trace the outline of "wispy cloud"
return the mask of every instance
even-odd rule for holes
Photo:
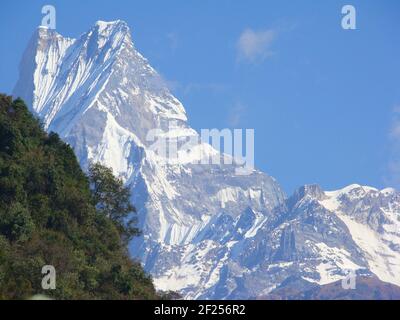
[[[184,94],[190,94],[196,92],[202,91],[215,92],[221,92],[226,90],[227,89],[227,85],[220,83],[190,83],[186,85],[183,87]]]
[[[397,143],[400,143],[400,105],[393,107],[393,117],[392,124],[389,136],[390,136],[391,140],[392,140]]]
[[[175,32],[170,32],[166,34],[166,37],[169,42],[170,47],[172,51],[174,51],[178,48],[179,42],[179,37],[177,33]]]
[[[393,108],[393,113],[391,126],[389,132],[390,150],[390,154],[384,178],[384,183],[390,186],[400,187],[400,105],[398,105]]]
[[[166,81],[168,88],[174,92],[178,91],[179,92],[184,95],[188,95],[200,92],[218,93],[226,91],[228,89],[228,85],[221,83],[190,83],[184,84],[177,81],[173,81],[169,80],[170,81]]]
[[[245,61],[255,63],[253,62],[261,61],[271,56],[273,53],[271,46],[276,37],[276,30],[271,29],[256,31],[252,29],[248,28],[243,31],[240,36],[237,42],[237,52],[239,61]]]
[[[228,125],[231,127],[237,127],[241,124],[242,124],[246,117],[247,113],[247,107],[240,102],[237,102],[230,110],[228,114],[227,121]]]

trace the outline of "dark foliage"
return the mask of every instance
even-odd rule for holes
[[[134,225],[135,220],[126,220],[134,210],[129,201],[129,193],[119,180],[115,179],[109,169],[96,165],[92,166],[90,177],[94,188],[91,192],[89,178],[83,173],[71,148],[54,133],[46,134],[39,121],[32,116],[21,99],[12,101],[11,97],[0,95],[0,299],[22,299],[37,294],[42,294],[58,299],[151,299],[158,298],[150,277],[145,274],[140,264],[129,259],[125,243],[138,232]],[[44,265],[53,265],[56,270],[56,290],[43,290],[41,286],[42,278],[41,270]]]
[[[137,218],[132,214],[136,213],[136,210],[130,202],[130,190],[124,186],[122,179],[115,178],[111,169],[103,166],[100,163],[90,164],[89,171],[89,175],[90,183],[94,204],[98,212],[106,216],[112,220],[118,228],[122,238],[123,242],[127,245],[129,241],[135,236],[139,235],[140,233],[136,226]]]

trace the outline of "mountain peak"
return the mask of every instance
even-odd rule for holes
[[[126,22],[121,20],[110,21],[106,21],[98,20],[94,25],[91,30],[91,32],[95,32],[96,33],[101,37],[101,36],[109,38],[110,37],[114,37],[117,35],[130,35],[130,29]]]
[[[353,185],[335,192],[324,192],[319,185],[304,185],[288,200],[277,182],[267,175],[257,171],[247,176],[236,176],[236,165],[202,165],[202,160],[220,154],[207,143],[197,145],[198,135],[188,124],[184,107],[169,91],[162,79],[145,58],[134,48],[128,26],[123,20],[109,22],[98,21],[77,40],[67,40],[61,36],[47,37],[29,47],[22,61],[20,77],[13,94],[29,100],[33,109],[43,122],[47,130],[56,132],[73,147],[81,165],[85,168],[89,162],[99,162],[109,167],[132,188],[132,201],[137,208],[142,236],[130,243],[130,251],[153,275],[154,282],[161,290],[178,290],[187,298],[247,298],[276,287],[289,276],[321,284],[333,282],[346,276],[345,270],[371,269],[388,281],[398,283],[400,249],[393,245],[398,243],[400,196],[378,197],[372,188]],[[193,146],[188,154],[184,148],[184,161],[167,162],[159,149],[172,146],[179,153],[181,145],[186,144]],[[43,28],[38,30],[45,36],[56,31]],[[246,273],[246,279],[236,277]],[[389,189],[384,192],[390,194],[395,192]]]
[[[316,184],[312,184],[310,185],[305,185],[299,188],[295,193],[295,198],[299,200],[307,196],[309,196],[314,199],[319,200],[323,200],[326,196],[324,192],[320,186]]]
[[[98,20],[94,25],[94,29],[98,30],[99,34],[106,33],[113,30],[119,30],[127,32],[130,32],[129,27],[125,21],[121,20],[110,21],[106,21]]]
[[[83,37],[86,39],[91,39],[95,42],[97,42],[98,49],[102,49],[103,47],[112,48],[119,48],[124,43],[127,45],[133,45],[131,35],[130,29],[126,22],[121,20],[109,21],[104,21],[98,20],[94,25]]]
[[[375,188],[358,184],[352,184],[350,185],[345,187],[341,189],[333,191],[326,191],[325,194],[329,197],[338,198],[342,196],[346,196],[352,198],[359,198],[371,193],[375,194],[379,193],[379,190]]]
[[[37,39],[42,40],[47,40],[53,38],[64,38],[54,29],[52,29],[46,26],[41,25],[39,26],[38,26],[34,34],[33,35],[34,41],[37,41]]]
[[[128,27],[127,23],[125,21],[121,20],[117,19],[119,20],[109,21],[107,21],[99,20],[95,22],[95,26],[98,27],[103,28],[112,27],[121,26]]]

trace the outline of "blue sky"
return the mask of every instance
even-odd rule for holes
[[[42,18],[41,9],[44,4],[53,4],[57,11],[57,31],[65,36],[77,37],[91,27],[96,20],[108,20],[123,19],[130,25],[136,47],[164,77],[170,84],[173,92],[185,105],[191,124],[194,128],[255,128],[255,165],[275,177],[289,194],[302,184],[317,183],[327,190],[340,188],[353,182],[382,188],[391,185],[399,188],[400,158],[400,2],[396,0],[376,1],[295,0],[265,1],[212,0],[192,1],[177,0],[161,1],[92,1],[3,1],[0,13],[0,91],[10,93],[17,78],[18,64],[29,38]],[[350,3],[357,9],[357,30],[342,30],[341,25],[341,7]]]

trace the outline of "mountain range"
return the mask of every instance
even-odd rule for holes
[[[57,132],[61,138],[72,146],[83,168],[87,168],[90,162],[99,162],[110,167],[132,190],[132,201],[137,208],[142,235],[130,243],[130,254],[141,261],[146,271],[151,272],[157,289],[178,291],[187,299],[244,299],[282,296],[287,298],[306,297],[305,293],[318,287],[333,286],[353,272],[362,284],[366,282],[379,288],[386,288],[385,283],[400,287],[400,192],[390,188],[382,190],[354,184],[337,191],[324,191],[317,185],[305,185],[288,197],[274,178],[256,169],[245,175],[236,174],[241,164],[198,164],[213,157],[226,157],[210,144],[201,140],[199,133],[189,126],[185,110],[181,103],[170,91],[167,84],[135,47],[130,30],[125,22],[119,20],[110,22],[98,21],[92,28],[77,39],[67,38],[46,27],[38,27],[31,39],[21,61],[19,78],[12,96],[23,98],[41,120],[46,130]],[[181,145],[192,139],[199,142],[178,155],[174,161],[154,151],[148,137],[155,128],[157,138],[174,139]],[[296,287],[296,294],[286,294],[292,287]],[[363,298],[359,293],[353,298]]]

